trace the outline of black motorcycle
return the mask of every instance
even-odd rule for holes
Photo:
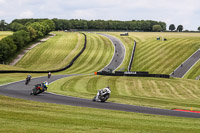
[[[52,77],[51,76],[51,73],[48,73],[48,78]]]
[[[29,77],[27,77],[25,81],[25,85],[28,85],[29,81],[30,83],[31,78]]]
[[[97,97],[96,99],[97,95],[93,98],[93,102],[94,100],[95,102],[97,98],[98,100],[98,101],[103,102],[104,102],[110,97],[110,93],[107,93],[103,95],[101,92],[99,96],[98,97],[98,98]]]
[[[43,92],[44,92],[44,90],[41,84],[34,85],[34,89],[33,87],[31,94],[30,92],[30,95],[37,95]]]

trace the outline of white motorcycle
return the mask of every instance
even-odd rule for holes
[[[97,95],[93,98],[93,101],[105,102],[110,96],[111,91],[110,91],[109,87],[102,89],[98,91]]]

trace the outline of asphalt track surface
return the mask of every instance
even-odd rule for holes
[[[198,50],[191,56],[183,63],[175,70],[174,71],[170,76],[175,77],[181,78],[184,77],[185,74],[197,63],[200,59],[200,49]]]
[[[124,59],[125,55],[125,48],[122,42],[118,39],[117,38],[107,34],[99,33],[99,34],[108,38],[111,40],[115,48],[114,54],[112,59],[110,63],[105,67],[104,68],[102,71],[109,71],[109,69],[115,70],[116,69],[120,66]]]
[[[46,77],[41,77],[32,79],[30,83],[27,85],[25,85],[25,80],[23,81],[16,82],[1,86],[0,87],[0,94],[3,95],[11,97],[18,98],[35,101],[51,103],[68,105],[85,107],[94,108],[105,109],[122,111],[131,112],[142,113],[158,115],[174,116],[181,117],[200,118],[200,114],[197,113],[185,112],[170,110],[161,109],[145,107],[130,105],[122,104],[107,102],[103,103],[99,102],[93,102],[92,99],[86,99],[78,98],[67,96],[59,95],[51,93],[45,92],[40,94],[36,96],[30,94],[34,85],[46,80],[50,83],[61,78],[65,77],[74,76],[78,76],[73,74],[71,75],[60,75],[52,76],[49,80],[46,75]]]
[[[11,97],[29,100],[43,102],[51,103],[68,105],[85,107],[94,108],[105,109],[122,111],[131,112],[141,113],[159,115],[173,116],[182,117],[196,118],[200,118],[200,114],[196,113],[189,112],[185,112],[170,110],[153,108],[145,107],[130,105],[122,104],[107,102],[103,103],[99,102],[93,102],[92,100],[92,96],[91,99],[86,99],[78,98],[67,96],[60,95],[47,92],[45,92],[36,96],[30,94],[35,84],[36,84],[40,83],[44,81],[49,81],[47,82],[51,83],[59,79],[66,77],[74,76],[78,76],[78,74],[72,74],[70,75],[56,75],[52,76],[49,80],[47,77],[48,76],[44,77],[33,78],[29,84],[25,86],[25,80],[11,83],[9,84],[0,86],[0,95],[3,95]]]

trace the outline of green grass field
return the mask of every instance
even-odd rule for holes
[[[133,41],[135,40],[137,41],[137,45],[133,64],[131,71],[148,71],[151,73],[166,74],[170,74],[174,70],[183,62],[195,52],[200,48],[200,37],[199,39],[200,34],[198,33],[164,33],[158,32],[160,33],[146,32],[145,33],[139,32],[130,32],[128,37],[124,37],[118,36],[121,34],[119,33],[108,33],[115,36],[119,38],[126,46],[127,53],[132,53],[131,52],[133,45]],[[131,56],[127,54],[126,57],[126,62],[120,67],[123,68],[127,68],[130,57]],[[155,39],[158,37],[165,38],[168,40],[166,41],[159,41]]]
[[[0,132],[74,132],[139,132],[137,133],[146,132],[172,132],[179,133],[187,132],[195,133],[200,132],[200,121],[197,119],[173,117],[161,116],[126,112],[69,106],[52,104],[35,102],[0,96]],[[185,79],[174,78],[168,79],[137,77],[117,77],[90,75],[76,76],[61,79],[49,85],[48,91],[60,94],[91,99],[96,95],[98,89],[108,86],[110,86],[112,91],[110,99],[107,101],[113,102],[169,109],[179,108],[186,109],[200,110],[200,82],[193,79],[200,74],[199,68],[200,61],[185,75]],[[151,73],[160,73],[169,74],[179,65],[200,47],[200,42],[199,33],[130,33],[128,37],[120,37],[118,33],[108,33],[116,36],[125,44],[126,50],[126,55],[125,60],[119,69],[126,71],[129,61],[132,49],[132,45],[134,40],[138,42],[135,59],[133,64],[132,71],[148,71]],[[36,47],[26,54],[24,58],[15,66],[0,65],[0,69],[18,69],[41,70],[47,70],[55,68],[60,68],[67,64],[82,48],[84,41],[84,35],[77,33],[53,32],[58,35],[50,39],[46,42]],[[111,61],[114,50],[112,43],[106,38],[96,34],[86,33],[88,40],[86,49],[70,69],[54,74],[67,74],[76,73],[89,74],[94,72],[100,70]],[[25,79],[27,74],[0,74],[0,85]],[[158,41],[155,39],[159,36],[169,39],[166,41]],[[46,76],[46,74],[31,74],[33,77]]]
[[[93,73],[102,69],[111,61],[114,52],[114,48],[111,42],[107,38],[100,35],[96,34],[87,33],[87,45],[85,50],[82,54],[74,63],[71,67],[64,72],[60,72],[65,74],[76,73],[83,74]]]
[[[107,110],[78,107],[69,106],[53,104],[44,103],[22,100],[0,96],[0,126],[0,133],[23,133],[27,132],[31,133],[40,132],[50,133],[55,132],[64,133],[69,132],[78,133],[83,132],[92,133],[90,132],[105,133],[109,132],[112,133],[119,133],[124,132],[129,133],[144,133],[151,132],[158,133],[162,132],[179,133],[195,133],[200,132],[200,121],[197,119],[164,116],[133,113],[118,111]]]
[[[70,62],[73,57],[75,57],[78,52],[82,49],[83,45],[84,36],[78,33],[71,33],[59,32],[55,32],[56,34],[56,36],[39,45],[34,48],[23,57],[16,65],[16,66],[24,68],[30,70],[49,70],[61,68],[65,66]]]
[[[80,52],[83,47],[84,41],[84,37],[82,34],[78,33],[55,32],[54,32],[56,36],[37,46],[28,52],[14,67],[12,66],[0,65],[0,69],[3,70],[24,70],[22,69],[31,70],[52,70],[61,68],[69,64],[70,61]],[[95,34],[93,34],[87,33],[87,45],[85,50],[80,57],[76,60],[71,68],[63,72],[57,74],[66,73],[64,74],[73,73],[92,73],[96,71],[98,71],[104,68],[111,61],[113,53],[114,53],[114,48],[111,42],[105,37]]]
[[[200,74],[200,59],[197,63],[197,64],[194,65],[190,70],[191,71],[188,71],[184,77],[185,78],[192,79],[196,79]]]
[[[119,76],[115,77],[111,76],[83,75],[85,76],[77,76],[65,78],[59,80],[51,84],[49,88],[49,91],[61,94],[84,98],[91,99],[95,96],[98,90],[107,86],[111,87],[112,94],[110,100],[108,101],[127,104],[146,106],[151,107],[165,108],[168,109],[180,108],[185,109],[189,109],[192,107],[197,110],[200,110],[200,82],[195,80],[181,79],[167,79],[155,78],[133,77],[123,77]]]
[[[12,35],[14,33],[10,31],[0,31],[0,40],[5,37],[9,35]]]
[[[18,81],[23,80],[25,80],[28,74],[24,73],[13,73],[9,74],[0,74],[0,85],[3,85],[9,83]],[[31,74],[32,78],[40,77],[43,76],[47,76],[47,74]]]

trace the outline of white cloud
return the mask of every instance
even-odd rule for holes
[[[5,2],[5,0],[0,0],[0,4],[6,3]]]
[[[1,18],[9,22],[17,18],[33,17],[40,18],[53,18],[74,19],[72,18],[81,19],[89,19],[87,20],[96,19],[103,19],[110,20],[108,19],[126,20],[130,20],[137,19],[163,21],[167,23],[168,25],[172,23],[176,25],[181,24],[185,25],[186,29],[192,29],[196,30],[199,25],[200,27],[200,19],[198,19],[200,16],[200,0],[55,0],[10,0],[8,1],[4,0],[0,0],[0,9],[4,12],[0,12]]]
[[[34,13],[32,11],[28,10],[23,12],[19,15],[21,18],[30,18],[34,16]]]
[[[85,9],[81,10],[76,10],[72,13],[71,17],[77,18],[81,19],[79,18],[85,18],[83,17],[88,18],[94,18],[96,16],[96,12],[92,9]]]
[[[5,12],[4,11],[0,11],[0,16],[4,16]]]

